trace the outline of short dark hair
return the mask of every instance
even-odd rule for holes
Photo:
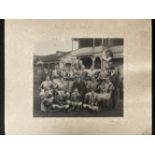
[[[109,49],[105,52],[108,52],[109,53],[112,58],[113,56],[113,52]]]

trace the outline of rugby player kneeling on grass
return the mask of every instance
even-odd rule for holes
[[[54,96],[53,95],[52,90],[49,90],[45,89],[44,92],[42,92],[40,93],[41,97],[40,95],[41,99],[41,111],[45,112],[50,111],[52,105],[54,100]]]
[[[58,94],[55,101],[56,101],[56,102],[52,104],[52,107],[53,111],[58,111],[65,110],[65,111],[69,108],[71,103],[70,98],[70,94],[67,92],[62,91],[58,91]]]
[[[77,88],[75,89],[74,90],[74,91],[71,95],[71,101],[72,109],[71,107],[70,111],[75,110],[76,110],[80,111],[82,107],[82,103],[81,98],[82,100],[80,93],[79,93]]]
[[[83,108],[91,111],[96,111],[97,112],[99,110],[97,98],[97,92],[96,94],[92,88],[91,91],[86,94],[85,96],[84,105],[83,103]]]

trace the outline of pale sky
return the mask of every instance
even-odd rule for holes
[[[57,52],[55,51],[71,51],[72,49],[72,40],[71,38],[65,39],[58,39],[54,38],[51,40],[43,40],[36,42],[34,49],[35,48],[34,54],[37,55],[44,55],[53,54]],[[74,49],[77,49],[77,44],[78,43],[74,42]]]

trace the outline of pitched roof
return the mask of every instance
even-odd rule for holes
[[[78,56],[92,55],[97,53],[101,53],[104,51],[102,50],[107,50],[107,47],[99,46],[95,46],[97,47],[90,47],[80,48],[76,50],[73,51],[72,54]],[[122,57],[123,51],[123,46],[119,45],[121,46],[116,46],[110,47],[110,51],[111,49],[114,55],[114,57],[118,57]],[[119,53],[119,56],[118,55]]]
[[[43,62],[54,61],[59,61],[61,57],[66,55],[67,54],[71,52],[67,52],[57,51],[57,53],[48,55],[41,56],[39,55],[34,56],[37,58],[41,61]]]
[[[72,52],[72,55],[75,56],[79,56],[92,55],[94,54],[104,52],[102,51],[107,49],[107,47],[99,46],[95,46],[97,47],[90,47],[80,48],[76,50],[72,51],[65,52],[61,51],[58,51],[54,54],[47,55],[43,56],[36,55],[35,57],[41,62],[57,61],[58,61],[64,56]],[[123,46],[114,46],[109,48],[112,50],[114,57],[115,58],[122,58],[123,54]]]

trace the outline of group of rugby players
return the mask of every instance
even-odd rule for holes
[[[103,107],[110,107],[114,108],[117,102],[116,99],[118,95],[118,88],[120,88],[120,82],[121,82],[120,78],[119,73],[115,68],[112,61],[112,57],[109,50],[107,51],[106,56],[103,60],[104,62],[101,71],[95,71],[92,66],[89,71],[85,71],[85,67],[82,63],[82,61],[79,61],[75,68],[73,65],[72,68],[67,70],[68,69],[61,69],[61,71],[57,65],[52,73],[44,75],[45,79],[40,86],[40,99],[41,111],[46,112],[63,111],[68,112],[75,111],[79,112],[80,111],[93,111],[97,112],[103,109]]]

